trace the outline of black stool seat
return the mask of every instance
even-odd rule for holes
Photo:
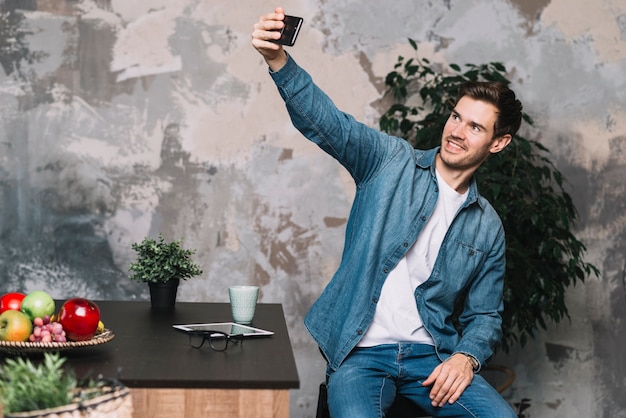
[[[390,409],[386,415],[387,418],[408,418],[429,417],[429,415],[416,405],[405,398],[399,395],[395,399]],[[330,416],[327,404],[327,390],[325,382],[320,384],[316,417],[317,418],[330,418]]]

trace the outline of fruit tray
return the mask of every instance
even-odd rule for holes
[[[110,329],[105,329],[103,332],[95,336],[91,340],[81,341],[55,342],[28,342],[0,341],[0,352],[4,352],[14,354],[40,353],[60,351],[85,347],[90,347],[100,345],[110,341],[116,336]]]

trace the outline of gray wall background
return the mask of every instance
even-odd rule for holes
[[[260,56],[249,46],[253,22],[277,5],[265,0],[3,0],[0,27],[0,291],[45,289],[57,297],[81,296],[99,299],[148,299],[147,288],[127,280],[128,266],[134,256],[130,243],[161,233],[198,250],[196,258],[206,272],[201,278],[182,283],[178,300],[226,302],[229,284],[255,283],[262,287],[261,301],[283,303],[301,378],[301,390],[291,391],[292,417],[314,417],[318,383],[323,379],[324,365],[301,320],[339,263],[346,219],[354,190],[350,180],[337,164],[306,141],[292,127]],[[378,126],[384,78],[400,55],[410,56],[409,36],[420,43],[420,53],[437,62],[462,64],[501,61],[507,66],[527,112],[535,119],[536,128],[524,133],[547,146],[566,178],[581,217],[576,234],[588,247],[587,260],[601,268],[601,275],[571,289],[567,297],[572,320],[551,326],[525,347],[496,360],[514,368],[518,379],[504,395],[511,404],[530,397],[529,417],[626,417],[626,320],[626,298],[623,280],[626,229],[625,190],[626,138],[626,3],[622,0],[516,0],[432,1],[284,0],[287,12],[305,17],[305,24],[292,54],[343,109],[372,126]]]

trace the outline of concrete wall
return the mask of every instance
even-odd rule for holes
[[[261,301],[284,303],[303,388],[292,392],[292,417],[312,417],[324,365],[301,320],[339,263],[346,219],[354,190],[349,179],[336,163],[302,138],[292,127],[262,60],[250,45],[250,33],[257,18],[277,4],[262,0],[3,0],[0,27],[0,278],[0,291],[45,289],[57,297],[80,296],[109,299],[147,299],[147,288],[127,280],[128,266],[134,256],[129,244],[160,232],[198,250],[197,259],[206,271],[201,278],[181,284],[179,301],[227,301],[227,285],[252,282],[262,287]],[[601,268],[601,275],[571,289],[568,299],[572,321],[552,326],[527,346],[497,360],[513,367],[519,377],[504,395],[512,403],[531,397],[530,417],[626,417],[626,350],[626,304],[623,271],[626,243],[625,180],[626,152],[626,3],[622,0],[514,0],[437,1],[285,0],[282,5],[292,14],[304,16],[305,24],[292,54],[343,109],[372,126],[377,126],[384,78],[400,54],[410,55],[409,36],[420,43],[420,52],[438,62],[473,63],[500,61],[506,65],[527,112],[535,119],[537,128],[527,134],[547,146],[566,177],[581,218],[576,234],[589,248],[587,260]]]

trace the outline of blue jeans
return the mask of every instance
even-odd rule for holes
[[[429,395],[431,387],[425,387],[421,384],[441,362],[436,354],[433,346],[421,344],[401,343],[364,348],[355,348],[337,370],[327,375],[328,404],[331,418],[382,418],[391,405],[397,393],[415,402],[427,413],[435,417],[515,418],[517,415],[495,389],[480,375],[475,375],[471,385],[467,387],[459,399],[453,404],[447,404],[442,407],[432,407]]]

